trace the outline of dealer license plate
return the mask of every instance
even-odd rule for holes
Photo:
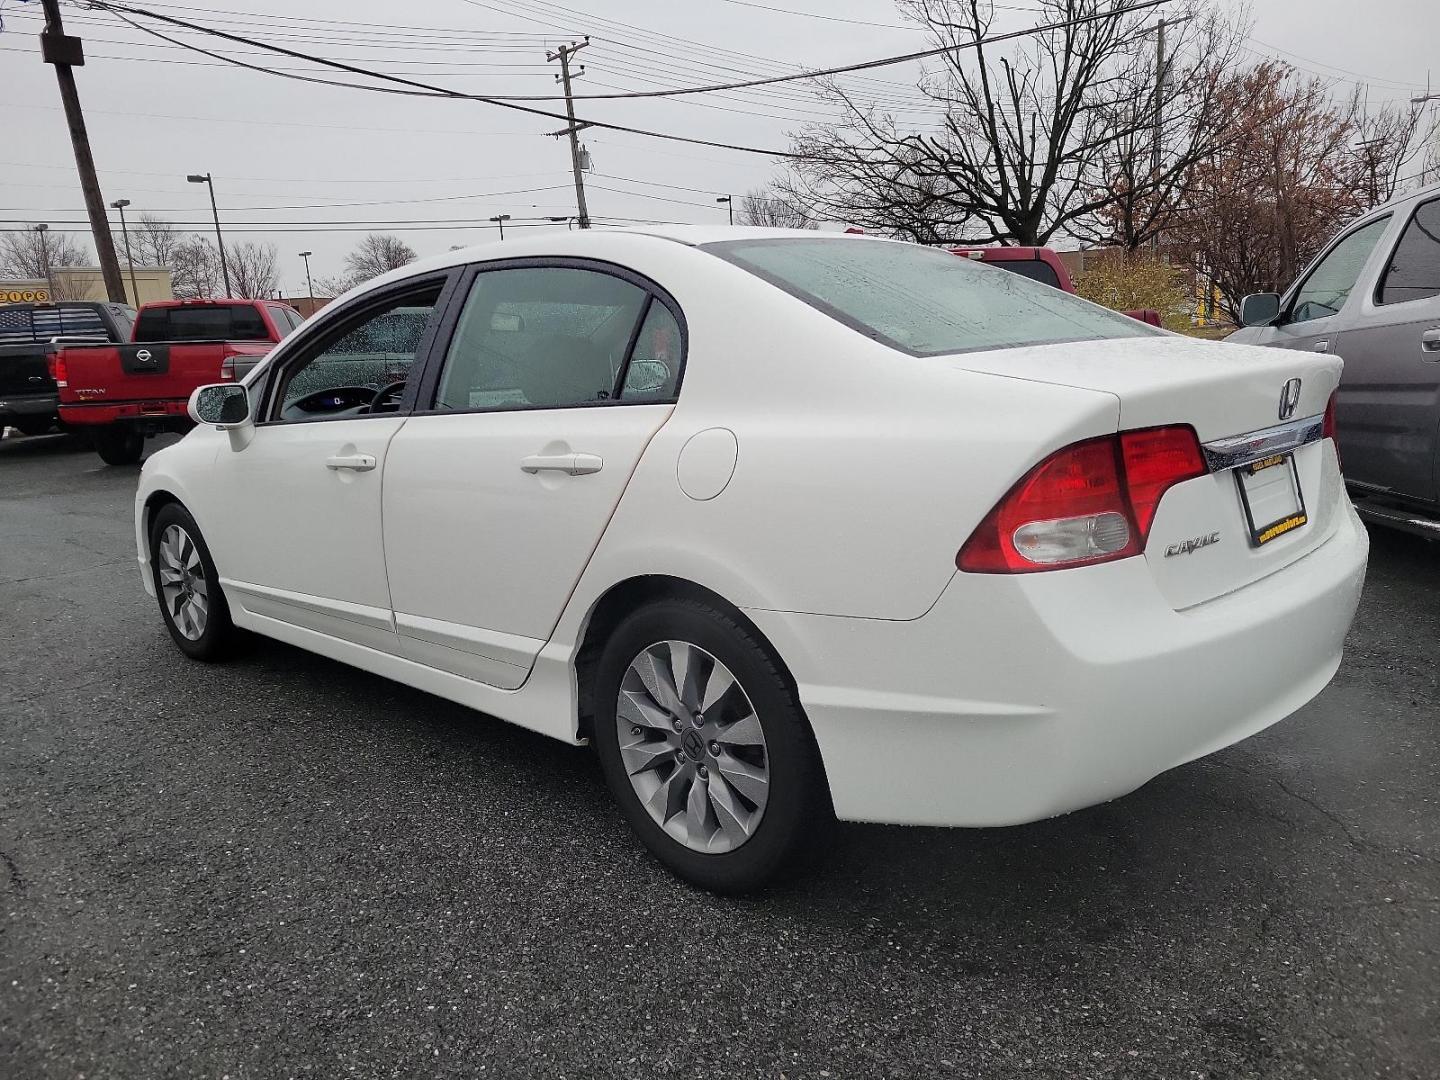
[[[1292,453],[1269,457],[1238,467],[1234,471],[1253,546],[1260,547],[1305,525],[1308,520],[1296,464]]]

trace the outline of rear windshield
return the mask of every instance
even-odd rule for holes
[[[140,311],[133,340],[139,342],[184,341],[267,341],[272,337],[257,308],[251,305],[203,304],[205,305],[151,308]]]
[[[998,259],[994,260],[983,260],[989,265],[1027,278],[1055,288],[1060,288],[1060,281],[1057,273],[1049,263],[1039,259]]]
[[[94,307],[58,307],[0,306],[0,344],[27,344],[48,342],[57,337],[109,341],[109,332],[100,312]]]
[[[1155,336],[1162,333],[1121,314],[1105,310],[1059,290],[1015,274],[1003,274],[946,251],[874,239],[788,238],[719,242],[703,247],[781,288],[867,336],[912,355],[930,355],[1072,341]]]

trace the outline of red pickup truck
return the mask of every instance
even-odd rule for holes
[[[993,264],[1000,268],[1073,294],[1076,290],[1063,262],[1053,249],[1038,247],[980,247],[962,248],[948,248],[952,254]],[[1153,309],[1135,309],[1123,313],[1150,325],[1161,326],[1161,314]]]
[[[223,300],[158,301],[140,307],[129,343],[118,345],[78,345],[65,347],[50,355],[50,371],[59,391],[59,418],[66,424],[89,431],[99,456],[109,465],[131,464],[140,458],[145,437],[160,431],[183,431],[192,426],[186,412],[189,396],[196,387],[217,381],[238,380],[303,319],[293,308],[269,300]]]

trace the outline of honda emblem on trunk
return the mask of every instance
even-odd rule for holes
[[[1283,386],[1280,399],[1278,417],[1282,420],[1288,420],[1293,416],[1299,405],[1301,385],[1301,378],[1291,378]]]

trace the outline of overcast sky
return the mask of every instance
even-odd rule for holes
[[[84,38],[88,62],[77,74],[105,199],[129,198],[131,215],[150,209],[198,228],[209,220],[205,189],[183,179],[190,172],[213,172],[227,238],[271,240],[279,246],[285,291],[304,294],[304,272],[297,252],[311,248],[316,278],[339,272],[342,257],[367,226],[398,233],[422,255],[495,236],[485,219],[505,212],[518,219],[575,213],[567,147],[544,134],[562,125],[478,103],[415,99],[317,86],[235,68],[139,32],[106,15],[66,5],[67,30]],[[292,0],[127,2],[321,55],[474,92],[544,94],[556,92],[544,49],[589,32],[577,93],[701,84],[780,72],[782,68],[829,66],[924,48],[927,40],[885,0],[466,0]],[[1440,2],[1426,0],[1253,0],[1252,55],[1275,55],[1335,80],[1363,80],[1373,100],[1403,101],[1424,89],[1430,63],[1440,90]],[[38,59],[38,0],[0,0],[0,131],[0,229],[45,220],[55,228],[83,228],[84,212],[53,72]],[[713,198],[763,185],[776,168],[767,157],[592,130],[582,136],[595,160],[586,188],[591,216],[693,222],[723,222],[727,210]],[[669,101],[579,103],[581,116],[749,146],[784,149],[789,131],[828,114],[801,84]],[[913,103],[915,68],[895,66],[849,85],[893,103]],[[994,31],[1017,29],[1036,23],[1033,0],[1007,0]],[[180,31],[184,39],[296,71],[314,69]]]

